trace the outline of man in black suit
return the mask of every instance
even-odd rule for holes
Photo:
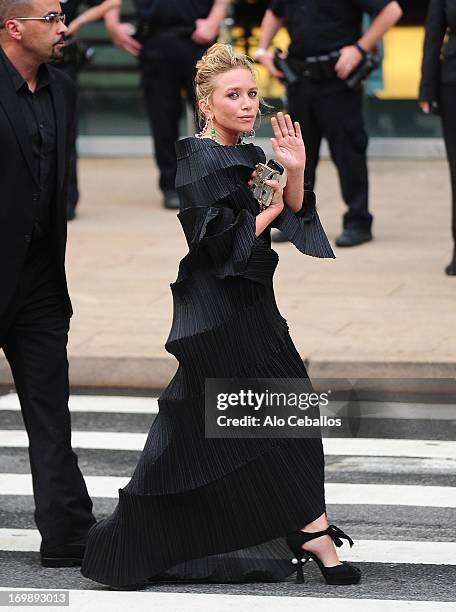
[[[0,344],[11,367],[29,440],[29,452],[36,509],[35,520],[42,537],[41,562],[46,567],[80,565],[88,530],[95,521],[92,512],[92,504],[71,445],[71,427],[68,407],[69,385],[68,380],[67,337],[72,310],[67,288],[64,266],[66,239],[66,198],[69,152],[75,108],[75,88],[69,76],[45,64],[62,56],[65,28],[58,0],[0,0],[0,314]]]

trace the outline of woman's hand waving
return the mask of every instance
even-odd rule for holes
[[[275,159],[285,167],[288,172],[304,171],[306,160],[306,153],[299,122],[292,122],[290,115],[279,112],[276,117],[271,117],[271,123],[275,137],[271,139]]]

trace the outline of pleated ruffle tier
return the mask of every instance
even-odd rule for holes
[[[177,142],[178,166],[176,185],[182,202],[179,216],[190,250],[180,264],[178,277],[171,286],[174,305],[173,322],[165,347],[180,362],[176,374],[159,398],[159,414],[152,425],[141,457],[129,484],[119,492],[119,503],[113,515],[92,527],[81,573],[99,582],[117,586],[142,583],[150,579],[224,582],[281,580],[295,571],[283,536],[320,516],[325,511],[324,488],[324,461],[321,438],[271,439],[205,438],[205,408],[204,383],[206,378],[307,378],[306,369],[288,333],[288,325],[276,306],[272,280],[279,256],[270,248],[269,229],[257,238],[255,231],[256,202],[246,184],[256,163],[264,160],[264,153],[256,146],[222,147],[216,143],[192,138]],[[285,213],[279,223],[299,250],[320,257],[333,257],[310,193],[300,214]]]

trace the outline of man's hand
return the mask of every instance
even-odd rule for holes
[[[195,30],[192,35],[191,39],[198,44],[207,44],[215,40],[219,33],[219,25],[211,20],[206,18],[207,19],[197,19],[195,22]]]
[[[134,27],[131,23],[119,23],[110,25],[108,31],[115,46],[126,51],[134,56],[138,56],[142,47],[141,43],[132,37],[132,33],[134,33]]]
[[[421,109],[424,113],[429,114],[431,109],[431,105],[429,101],[422,101],[418,103]]]
[[[67,27],[67,31],[65,35],[68,39],[69,38],[73,36],[78,32],[82,25],[81,21],[77,18],[76,18],[71,21],[71,22]]]
[[[356,69],[361,62],[363,58],[362,53],[353,45],[348,46],[344,47],[340,50],[340,56],[338,61],[335,66],[335,71],[338,77],[343,80],[347,79],[350,74]]]
[[[278,79],[282,79],[284,77],[283,73],[276,68],[273,61],[273,57],[269,52],[264,54],[257,60],[263,65],[264,65],[272,76]]]

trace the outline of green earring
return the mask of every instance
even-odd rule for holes
[[[211,139],[215,141],[215,136],[216,134],[215,129],[216,128],[212,127],[210,132],[211,136]]]

